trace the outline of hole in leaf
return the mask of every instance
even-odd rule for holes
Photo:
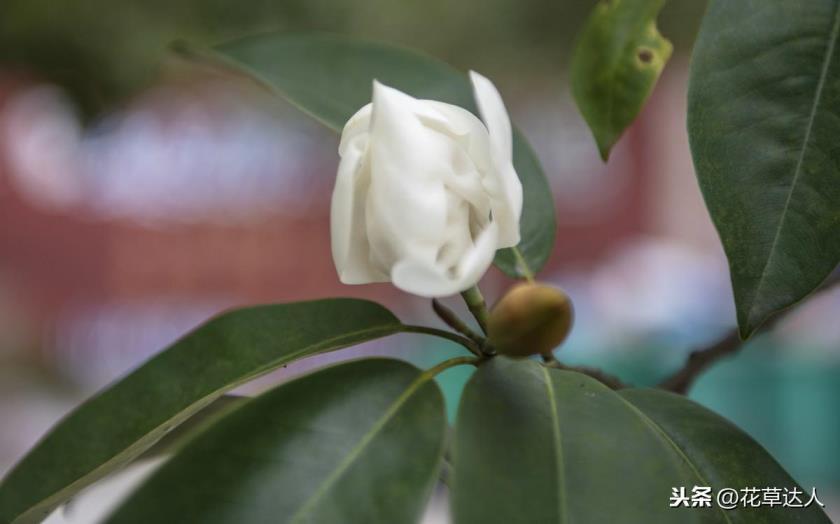
[[[643,63],[648,64],[652,61],[654,57],[653,52],[649,49],[645,48],[641,48],[637,54],[639,60]]]

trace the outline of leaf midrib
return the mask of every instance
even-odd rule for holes
[[[700,472],[680,446],[669,436],[665,430],[645,413],[622,395],[618,393],[616,396],[650,428],[664,439],[691,470],[700,482],[702,486],[712,486]],[[726,510],[716,505],[727,523],[732,524],[732,522],[728,515]]]
[[[755,314],[755,306],[757,301],[761,296],[767,280],[767,274],[775,255],[791,202],[799,180],[810,141],[818,109],[821,104],[824,89],[829,68],[833,57],[840,28],[840,3],[836,3],[834,11],[833,22],[825,55],[823,61],[813,101],[808,120],[804,140],[798,158],[793,178],[782,211],[767,258],[751,301],[747,318],[747,324],[751,327],[753,323],[752,318]]]
[[[568,522],[568,511],[564,495],[565,491],[565,473],[562,449],[562,443],[557,403],[555,390],[549,373],[545,366],[539,366],[543,375],[547,393],[551,415],[553,441],[555,449],[555,466],[558,486],[557,493],[558,494],[557,507],[559,522],[564,523]]]
[[[360,456],[409,399],[413,395],[435,375],[430,370],[420,374],[409,386],[393,403],[341,461],[320,486],[300,507],[290,519],[290,523],[295,524],[303,522],[306,515],[312,511],[320,499],[324,497],[335,484]]]
[[[46,515],[76,493],[130,462],[151,446],[167,432],[161,430],[171,424],[173,428],[181,424],[208,404],[228,391],[257,378],[301,356],[318,354],[329,348],[338,350],[348,346],[359,337],[368,336],[375,338],[386,336],[400,332],[402,325],[398,321],[393,324],[373,327],[342,334],[308,346],[255,370],[250,374],[210,393],[196,400],[159,425],[146,432],[124,449],[63,487],[24,509],[13,518],[13,524],[24,524],[34,518],[38,519],[40,515]],[[181,417],[184,413],[190,413],[185,417]],[[172,423],[180,418],[180,422]]]

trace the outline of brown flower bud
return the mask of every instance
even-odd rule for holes
[[[522,283],[515,286],[492,308],[489,318],[488,329],[489,341],[499,353],[513,357],[524,357],[532,355],[549,353],[564,341],[570,331],[573,320],[573,309],[571,301],[567,294],[562,290],[538,283]]]

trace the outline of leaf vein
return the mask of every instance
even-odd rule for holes
[[[397,413],[402,406],[427,382],[432,379],[437,370],[433,369],[420,374],[409,386],[388,408],[369,430],[340,462],[320,486],[300,507],[291,518],[290,522],[294,524],[305,522],[304,517],[313,510],[320,499],[324,497],[335,484],[361,455],[374,439],[378,435]]]
[[[712,486],[700,472],[686,454],[661,427],[640,409],[618,393],[617,397],[649,427],[657,434],[661,436],[665,441],[685,463],[691,470],[700,482],[702,486]],[[728,515],[726,510],[716,505],[727,523],[732,524],[732,522]]]
[[[767,274],[777,249],[778,244],[788,213],[793,196],[800,178],[817,114],[822,98],[828,72],[833,57],[840,28],[840,3],[836,3],[834,13],[833,22],[815,93],[806,128],[805,134],[798,158],[794,173],[782,211],[767,258],[751,301],[747,322],[748,326],[754,313],[756,300],[760,297],[767,281]]]
[[[550,406],[552,425],[552,431],[556,453],[555,454],[555,464],[558,486],[558,522],[563,523],[568,522],[568,511],[565,500],[564,494],[565,490],[565,478],[560,427],[558,412],[554,387],[547,369],[543,366],[540,366],[544,379]]]

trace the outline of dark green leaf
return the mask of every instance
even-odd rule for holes
[[[764,487],[794,488],[802,489],[784,470],[767,451],[741,430],[719,415],[679,395],[652,389],[621,390],[621,395],[643,413],[685,457],[715,493],[721,488]],[[786,524],[791,522],[806,523],[830,523],[829,519],[815,503],[807,508],[791,508],[763,506],[758,508],[740,508],[726,512],[730,522],[748,524],[757,522]],[[807,502],[811,492],[808,488],[803,496],[803,502]]]
[[[652,90],[672,52],[672,44],[660,35],[656,27],[656,18],[666,0],[600,0],[583,29],[575,48],[571,69],[573,95],[593,134],[603,159],[607,159],[611,149],[624,131],[636,118]]]
[[[437,100],[458,105],[477,114],[470,85],[466,76],[447,64],[429,56],[403,48],[344,36],[317,34],[270,34],[242,39],[221,46],[217,49],[223,56],[254,76],[301,109],[339,133],[348,119],[360,108],[371,101],[373,79],[419,98]],[[524,203],[521,223],[522,241],[519,248],[532,271],[539,271],[552,251],[555,232],[555,220],[552,195],[537,157],[521,134],[517,131],[514,143],[514,165],[523,185]],[[496,259],[496,264],[510,276],[523,276],[509,250],[503,250]]]
[[[283,523],[410,523],[418,520],[439,471],[447,428],[443,399],[430,373],[424,373],[405,362],[383,359],[369,359],[338,365],[294,381],[261,396],[230,415],[199,436],[149,480],[109,521],[113,523],[150,523],[176,521],[237,524],[266,522]]]
[[[223,395],[215,400],[170,431],[138,457],[137,460],[145,460],[173,454],[183,447],[189,440],[219,419],[225,416],[248,401],[249,397],[233,395]]]
[[[840,261],[840,153],[837,143],[840,130],[840,56],[836,47],[840,25],[840,2],[833,0],[798,2],[751,0],[713,0],[709,5],[694,52],[690,77],[688,124],[694,162],[703,194],[728,256],[741,333],[746,338],[772,314],[803,299],[827,277]]]
[[[690,496],[693,486],[728,487],[734,488],[796,485],[764,450],[726,421],[682,397],[656,392],[628,392],[620,395],[585,375],[546,367],[535,361],[512,361],[500,357],[480,367],[464,391],[457,422],[454,449],[453,511],[457,524],[526,522],[565,523],[592,522],[653,523],[694,522],[725,523],[744,522],[755,514],[767,518],[766,522],[791,522],[791,514],[804,519],[800,522],[829,522],[819,510],[790,510],[766,507],[750,514],[741,510],[725,511],[718,508],[669,508],[672,487],[685,487]],[[677,414],[654,411],[658,402],[684,412],[678,420],[685,420],[682,433],[667,419]],[[697,423],[690,427],[690,418],[696,417]],[[488,492],[505,495],[488,497]],[[646,403],[655,396],[663,398]]]
[[[334,299],[291,304],[254,307],[223,314],[189,334],[133,372],[81,406],[62,421],[13,469],[0,485],[0,522],[33,522],[42,518],[52,509],[92,482],[128,462],[148,448],[174,427],[236,386],[296,359],[337,349],[397,332],[402,326],[391,313],[375,303],[352,299]]]
[[[183,422],[178,425],[149,447],[143,452],[132,460],[137,462],[162,458],[176,454],[189,440],[234,409],[242,405],[250,399],[248,397],[231,395],[223,395],[193,414]],[[76,501],[76,497],[69,497],[64,504],[64,511],[73,511],[73,506]]]
[[[419,98],[437,100],[461,106],[477,113],[467,77],[449,65],[430,56],[409,49],[337,34],[315,33],[272,33],[243,38],[218,46],[217,51],[233,65],[247,72],[296,106],[334,131],[340,132],[351,116],[371,101],[373,79]]]

